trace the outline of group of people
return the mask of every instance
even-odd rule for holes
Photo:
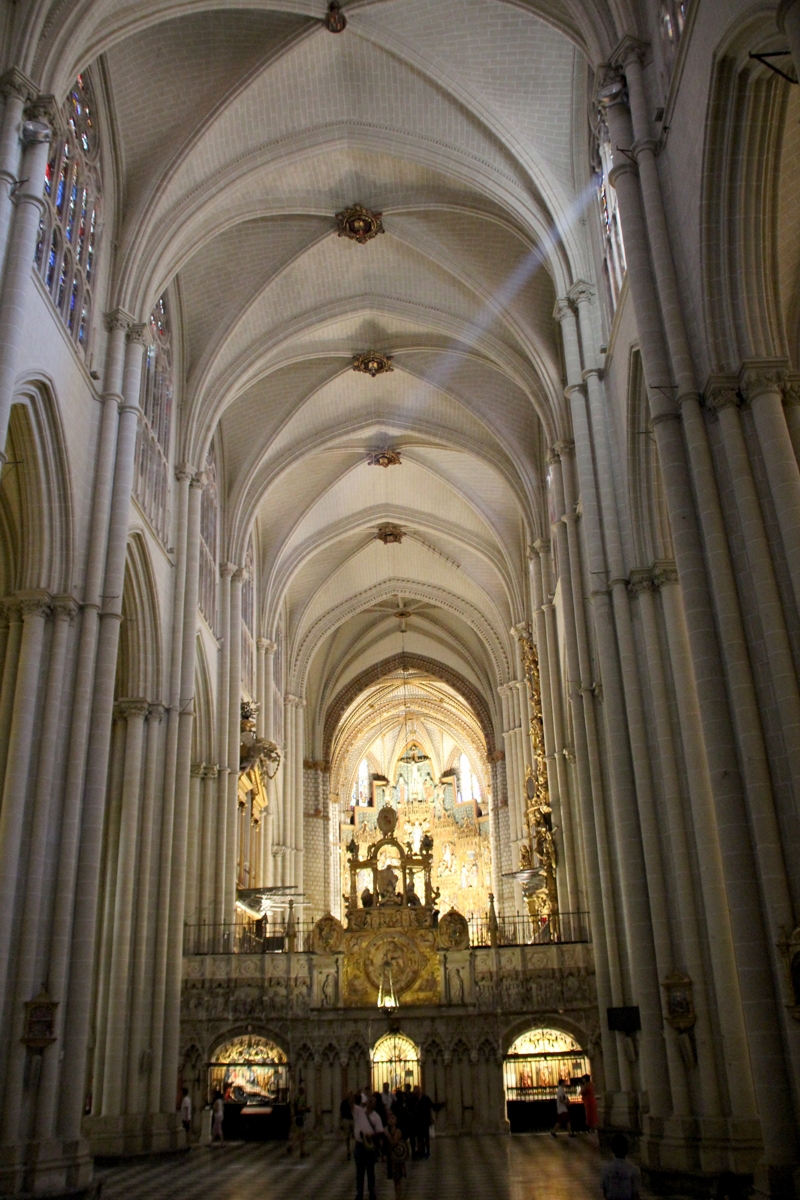
[[[394,1182],[395,1200],[401,1200],[408,1159],[428,1158],[430,1154],[430,1133],[434,1118],[434,1103],[419,1086],[406,1085],[392,1093],[386,1081],[381,1092],[374,1092],[368,1087],[344,1097],[340,1108],[341,1124],[348,1160],[353,1155],[356,1171],[356,1200],[363,1200],[365,1177],[369,1200],[376,1200],[375,1167],[380,1160],[385,1161],[388,1179]]]
[[[556,1097],[556,1122],[551,1131],[552,1136],[556,1137],[559,1130],[566,1130],[570,1138],[575,1136],[572,1126],[570,1112],[570,1103],[567,1088],[567,1081],[561,1077],[558,1082]],[[584,1108],[586,1129],[590,1132],[596,1129],[598,1124],[597,1103],[594,1088],[591,1078],[588,1074],[581,1078],[581,1098]]]

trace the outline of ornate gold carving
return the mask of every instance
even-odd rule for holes
[[[338,236],[343,236],[362,244],[385,232],[382,223],[382,213],[373,211],[359,204],[354,204],[335,214],[338,227]]]
[[[386,449],[370,454],[367,459],[368,465],[376,465],[387,468],[393,465],[401,465],[401,456],[400,452],[389,449]]]
[[[393,370],[392,364],[393,356],[374,351],[370,351],[353,356],[353,370],[360,373],[369,374],[371,378]]]
[[[239,775],[258,773],[263,790],[266,791],[266,783],[275,777],[281,761],[280,751],[274,742],[256,736],[256,718],[260,707],[257,703],[241,701],[241,735]]]
[[[405,531],[398,526],[393,524],[384,524],[378,527],[376,538],[386,544],[397,544],[401,543],[405,535]]]
[[[466,918],[460,913],[455,910],[451,910],[440,919],[437,929],[437,937],[439,949],[444,950],[460,950],[469,948],[469,928]]]

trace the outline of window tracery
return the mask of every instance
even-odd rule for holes
[[[210,628],[216,633],[217,614],[216,603],[217,599],[218,510],[217,471],[215,449],[213,443],[208,452],[204,468],[205,483],[201,495],[200,534],[199,607]]]
[[[616,192],[609,179],[609,175],[613,165],[613,159],[607,131],[604,126],[601,127],[598,151],[598,198],[600,209],[604,246],[603,255],[603,267],[611,314],[615,311],[626,270],[625,253]]]
[[[92,291],[96,269],[99,229],[101,186],[98,141],[91,84],[85,73],[78,76],[62,109],[63,132],[53,140],[45,174],[44,209],[41,219],[35,258],[36,265],[59,313],[75,343],[85,351],[89,340],[92,310]]]
[[[678,48],[685,25],[690,0],[661,0],[659,25],[662,48],[667,74],[671,75],[677,55]]]
[[[137,439],[134,482],[135,494],[163,544],[167,544],[169,533],[169,461],[173,390],[173,376],[169,311],[166,295],[161,295],[150,316],[151,343],[148,347],[143,368],[140,395],[140,412]]]

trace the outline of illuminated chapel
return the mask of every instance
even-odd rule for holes
[[[437,1134],[467,1137],[548,1128],[558,1079],[566,1078],[578,1127],[581,1078],[594,1082],[601,1145],[624,1130],[651,1192],[664,1195],[797,1197],[800,1178],[800,0],[0,0],[0,1196],[94,1196],[94,1159],[182,1150],[181,1089],[193,1099],[190,1144],[208,1137],[205,1106],[219,1087],[229,1128],[243,1138],[278,1137],[302,1082],[311,1139],[336,1134],[342,1096],[359,1086],[421,1084],[438,1107]]]

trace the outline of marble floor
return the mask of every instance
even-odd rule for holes
[[[154,1198],[184,1200],[354,1200],[355,1184],[353,1163],[346,1161],[343,1145],[328,1140],[310,1144],[307,1158],[288,1157],[282,1144],[234,1143],[221,1148],[195,1147],[188,1153],[135,1160],[96,1171],[103,1181],[102,1200],[148,1200]],[[404,1200],[474,1200],[485,1197],[495,1200],[599,1200],[599,1150],[585,1137],[552,1139],[548,1134],[525,1134],[502,1137],[440,1138],[432,1143],[430,1160],[409,1163]],[[387,1180],[383,1163],[377,1169],[378,1200],[393,1200],[393,1185]]]

